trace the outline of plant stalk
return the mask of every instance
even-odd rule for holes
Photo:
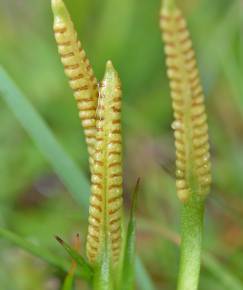
[[[196,194],[192,194],[192,196],[183,206],[181,214],[181,236],[182,238],[179,271],[178,282],[177,290],[197,290],[198,288],[201,260],[202,238],[203,225],[204,207],[204,200]]]

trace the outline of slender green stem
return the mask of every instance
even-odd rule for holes
[[[187,203],[183,205],[181,217],[181,228],[182,226],[181,233],[182,237],[181,250],[180,263],[179,270],[178,285],[177,290],[196,290],[198,287],[201,259],[201,251],[203,222],[204,208],[204,201],[199,198],[196,194],[193,194],[191,199]]]

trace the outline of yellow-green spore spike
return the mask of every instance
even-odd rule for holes
[[[104,78],[100,86],[99,97],[97,112],[97,132],[94,159],[94,170],[92,176],[91,196],[89,214],[89,224],[87,242],[87,256],[92,264],[98,263],[104,248],[104,242],[108,244],[111,250],[112,261],[115,264],[119,258],[121,247],[121,220],[122,204],[123,200],[122,195],[122,164],[121,113],[121,84],[117,73],[114,69],[111,62],[108,60]]]
[[[52,6],[54,17],[54,32],[61,60],[64,66],[65,73],[69,79],[69,83],[74,93],[74,96],[76,100],[80,118],[83,126],[90,159],[90,166],[92,171],[94,148],[96,132],[96,114],[98,95],[98,85],[89,61],[81,45],[80,41],[78,41],[75,29],[66,7],[62,0],[52,0]]]
[[[174,130],[176,151],[176,178],[177,192],[179,197],[183,202],[187,201],[193,192],[197,192],[199,195],[204,196],[208,193],[211,181],[211,170],[209,150],[208,131],[207,119],[205,111],[204,96],[199,76],[195,55],[186,22],[181,12],[176,6],[174,0],[167,0],[162,2],[162,8],[160,18],[160,24],[162,31],[162,35],[165,45],[167,72],[170,82],[171,95],[173,103],[174,115],[175,120],[171,126]]]

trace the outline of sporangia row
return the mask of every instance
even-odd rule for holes
[[[84,129],[84,134],[88,148],[91,172],[92,170],[93,159],[96,131],[96,113],[98,94],[98,87],[97,82],[90,64],[85,52],[77,38],[77,34],[71,19],[63,1],[59,0],[52,0],[52,5],[54,16],[54,33],[62,63],[64,67],[65,73],[69,79],[70,86],[73,91],[76,100],[80,118]]]

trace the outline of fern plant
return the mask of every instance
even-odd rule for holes
[[[70,79],[70,85],[74,92],[85,133],[90,158],[91,180],[91,191],[89,225],[87,241],[87,255],[94,273],[93,283],[95,289],[114,289],[120,286],[118,281],[120,274],[116,275],[126,262],[121,257],[122,236],[121,231],[122,201],[121,132],[120,116],[121,108],[121,95],[119,78],[110,61],[108,62],[104,79],[99,88],[88,60],[79,42],[70,17],[63,2],[59,0],[52,0],[53,10],[55,18],[54,29],[60,55],[67,75]],[[165,48],[167,71],[170,82],[171,94],[175,120],[171,126],[174,130],[176,153],[176,184],[178,197],[183,204],[182,215],[182,240],[178,290],[196,290],[198,286],[200,263],[204,205],[205,198],[209,191],[211,180],[208,135],[203,91],[200,81],[192,43],[185,19],[173,0],[164,0],[162,4],[161,17],[162,36],[165,43]],[[87,128],[86,121],[92,126]],[[119,282],[124,284],[124,280]]]
[[[70,269],[64,261],[46,252],[5,229],[0,229],[1,235],[68,273],[63,284],[63,290],[70,290],[74,288],[74,282],[76,278],[81,278],[87,281],[94,290],[134,290],[135,242],[135,230],[136,224],[135,213],[139,179],[136,185],[132,198],[132,203],[128,225],[124,230],[123,215],[121,114],[121,81],[111,61],[107,62],[103,81],[99,84],[84,50],[79,40],[70,16],[62,0],[52,0],[52,6],[54,17],[54,33],[61,60],[76,102],[84,133],[88,151],[91,180],[91,193],[89,207],[88,230],[86,245],[86,253],[87,259],[80,254],[80,239],[77,234],[73,248],[59,237],[56,238],[73,260]],[[178,285],[178,290],[196,290],[198,286],[200,269],[203,220],[205,199],[210,190],[211,178],[211,169],[209,149],[207,117],[205,112],[204,97],[192,43],[185,19],[173,0],[163,0],[162,5],[160,22],[165,48],[167,71],[170,83],[171,94],[175,120],[171,126],[174,130],[176,154],[176,185],[178,197],[182,203],[182,238]],[[70,181],[60,169],[63,163],[56,161],[60,157],[72,172],[79,172],[58,146],[47,129],[39,119],[38,115],[32,113],[31,118],[50,141],[47,146],[31,126],[29,120],[25,115],[24,111],[33,112],[33,108],[23,100],[21,95],[16,89],[17,98],[20,110],[9,97],[10,92],[6,89],[7,100],[25,127],[34,137],[37,143],[41,144],[42,150],[55,166],[56,170],[74,192],[79,191],[79,187],[72,186],[76,177],[84,178],[78,174],[69,174],[74,177]],[[53,157],[47,149],[48,145],[57,154]],[[4,83],[10,83],[7,77],[3,75]]]
[[[205,112],[204,97],[203,90],[201,85],[194,52],[186,21],[180,10],[176,5],[174,0],[163,0],[162,5],[160,23],[162,31],[162,35],[165,45],[165,49],[167,72],[170,83],[171,94],[175,120],[171,126],[174,130],[176,153],[176,182],[177,194],[183,205],[181,217],[182,229],[182,234],[181,255],[178,286],[178,290],[196,290],[198,286],[201,256],[201,246],[205,197],[209,192],[211,181],[211,169],[209,149],[207,117]]]
[[[103,81],[98,85],[89,61],[81,45],[66,7],[62,0],[52,0],[52,7],[54,15],[54,32],[61,60],[75,98],[83,127],[89,154],[91,177],[91,192],[89,212],[89,223],[86,247],[87,263],[82,257],[82,264],[86,264],[91,269],[93,290],[133,289],[134,280],[133,275],[135,249],[134,245],[135,241],[134,237],[135,225],[133,214],[134,206],[132,207],[131,220],[127,234],[127,240],[124,249],[124,238],[122,232],[123,193],[122,188],[122,151],[121,128],[121,83],[118,75],[113,66],[111,61],[107,62],[106,69]],[[62,244],[62,240],[58,239]]]

